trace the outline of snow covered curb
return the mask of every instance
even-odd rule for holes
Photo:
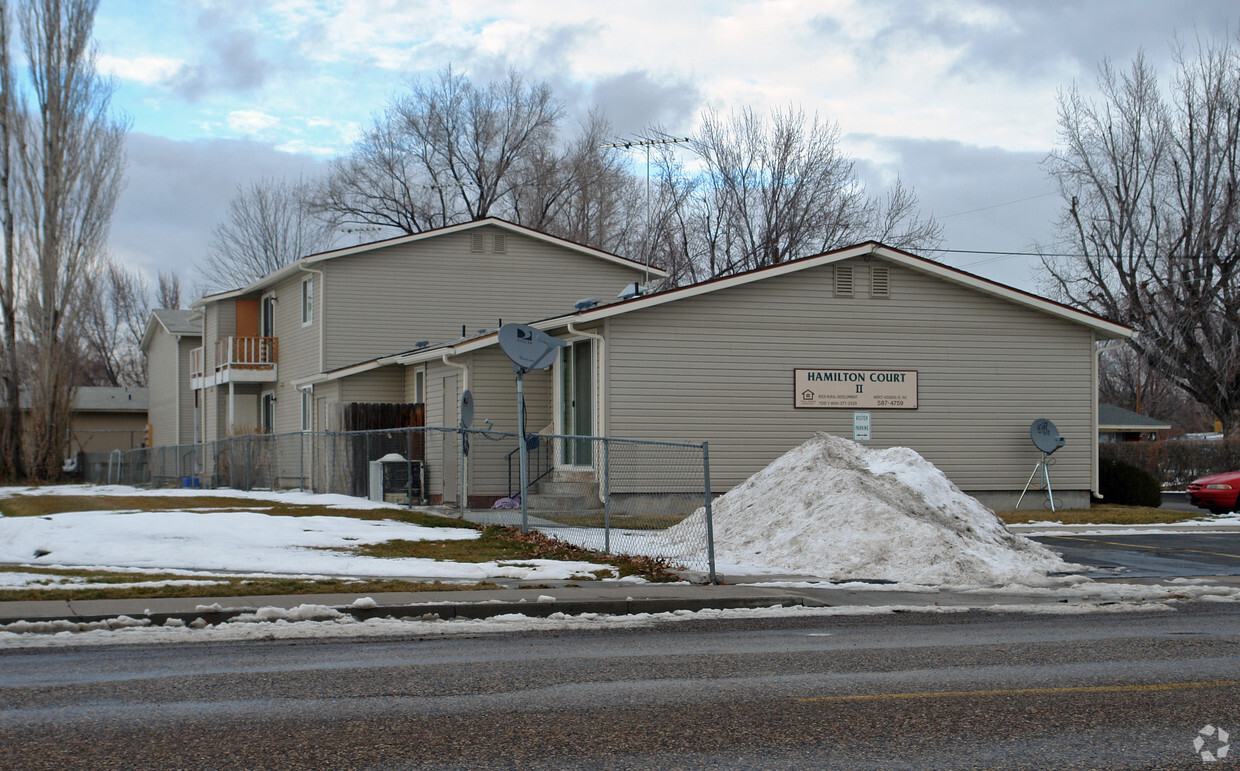
[[[516,611],[495,613],[482,618],[439,619],[434,613],[403,617],[379,616],[359,618],[358,611],[383,610],[379,608],[349,607],[347,612],[325,606],[305,605],[293,609],[261,608],[213,625],[201,620],[187,623],[178,619],[156,626],[152,620],[123,617],[97,622],[48,622],[0,627],[0,648],[55,647],[80,645],[147,644],[257,640],[438,636],[647,627],[662,623],[702,619],[732,618],[736,619],[883,615],[893,613],[956,613],[969,611],[1037,613],[1051,615],[1145,611],[1171,611],[1175,608],[1164,603],[1113,602],[1065,604],[995,604],[980,607],[925,605],[896,605],[817,607],[798,605],[690,609],[612,614],[594,612],[568,613],[557,603],[530,603]]]

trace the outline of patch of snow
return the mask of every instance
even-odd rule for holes
[[[740,567],[799,574],[831,579],[882,579],[910,583],[987,585],[1047,580],[1047,573],[1069,570],[1070,566],[1048,548],[1010,532],[992,511],[957,488],[940,470],[909,448],[870,449],[840,437],[820,433],[785,454],[713,503],[713,519],[717,561]],[[703,529],[704,509],[669,530],[667,535],[687,541]]]
[[[555,602],[556,600],[555,596],[545,595],[540,595],[537,599],[538,602]]]
[[[456,527],[430,528],[392,520],[366,520],[336,516],[278,517],[255,511],[231,510],[208,513],[189,511],[131,512],[94,511],[61,513],[44,517],[0,518],[0,563],[74,567],[107,565],[113,570],[173,570],[238,574],[291,575],[302,577],[369,577],[477,581],[495,578],[523,580],[566,580],[591,577],[602,568],[618,574],[612,566],[587,562],[536,559],[477,563],[461,563],[422,558],[383,558],[358,556],[347,548],[393,540],[467,540],[479,537],[477,530]],[[400,508],[389,504],[366,506],[368,502],[344,496],[285,493],[225,491],[238,497],[353,508]],[[50,494],[196,494],[200,491],[168,490],[146,491],[130,487],[73,485],[29,488],[0,488],[0,496],[23,492]]]
[[[378,607],[378,603],[371,597],[359,597],[351,603],[350,607],[361,609],[372,609]]]

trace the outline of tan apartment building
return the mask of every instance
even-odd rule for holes
[[[869,447],[910,446],[943,470],[957,485],[995,508],[1011,508],[1040,456],[1029,436],[1032,421],[1049,417],[1067,440],[1052,469],[1057,505],[1084,506],[1097,488],[1097,342],[1130,337],[1132,330],[1069,307],[873,242],[750,272],[534,321],[532,325],[568,342],[552,369],[526,375],[527,430],[564,434],[710,442],[713,491],[723,493],[817,431],[852,437],[857,412],[869,417]],[[376,399],[425,401],[427,425],[455,425],[461,390],[471,389],[476,416],[490,418],[496,429],[516,431],[514,376],[493,331],[471,337],[332,368],[293,381],[321,393],[351,393],[363,387]],[[468,460],[469,491],[482,503],[506,493],[509,474],[498,450],[477,441]],[[431,493],[455,501],[454,449],[436,446],[432,435],[427,448]],[[556,464],[577,473],[597,469],[598,461],[562,442]],[[641,480],[634,479],[630,491],[641,493]]]
[[[201,315],[201,342],[190,351],[188,376],[175,382],[197,403],[197,436],[205,441],[242,433],[341,430],[344,408],[351,403],[411,403],[425,400],[412,381],[406,388],[404,367],[347,378],[312,382],[314,375],[370,358],[427,344],[461,340],[498,327],[502,321],[520,321],[560,314],[585,296],[614,297],[628,284],[667,275],[635,262],[496,219],[484,220],[309,256],[242,288],[205,297],[192,305]],[[171,435],[163,426],[169,419],[161,413],[156,430],[160,440]],[[172,374],[160,364],[161,379]]]
[[[202,347],[202,313],[195,310],[156,309],[151,313],[141,341],[141,349],[146,354],[148,363],[149,419],[152,429],[151,445],[158,446],[193,444],[199,436],[197,423],[196,396],[189,386],[193,351]]]

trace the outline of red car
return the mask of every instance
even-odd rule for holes
[[[1236,510],[1240,493],[1240,471],[1205,476],[1190,483],[1187,490],[1187,499],[1192,505],[1207,509],[1216,515]]]

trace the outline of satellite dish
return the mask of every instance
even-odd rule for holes
[[[1031,439],[1036,447],[1043,453],[1050,454],[1054,452],[1065,445],[1066,441],[1060,434],[1058,430],[1050,420],[1044,418],[1033,421],[1030,428]]]
[[[463,428],[468,428],[472,425],[474,414],[474,401],[470,391],[467,389],[462,392],[460,408],[460,423]]]
[[[519,370],[523,372],[544,369],[552,365],[557,354],[558,348],[566,346],[566,342],[525,324],[506,324],[498,331],[498,342],[503,351]]]

